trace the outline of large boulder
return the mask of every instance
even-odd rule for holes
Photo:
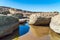
[[[60,13],[59,15],[55,15],[57,16],[52,17],[50,24],[50,26],[51,30],[52,30],[57,33],[60,33]]]
[[[1,15],[0,16],[0,37],[2,37],[6,35],[11,34],[14,30],[18,28],[19,23],[17,18],[11,16]]]
[[[50,23],[51,17],[52,17],[58,14],[59,13],[35,13],[37,14],[33,14],[30,16],[29,23],[29,24],[38,25],[48,25]]]
[[[19,19],[23,18],[23,14],[21,13],[15,13],[17,14],[12,14],[12,16],[18,18]]]

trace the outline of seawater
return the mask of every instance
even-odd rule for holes
[[[24,24],[19,25],[19,35],[22,36],[28,32],[30,28],[28,23],[24,23]]]

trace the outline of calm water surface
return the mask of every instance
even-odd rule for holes
[[[21,36],[25,34],[29,31],[30,28],[28,23],[24,23],[26,24],[19,25],[19,35]]]
[[[45,40],[44,37],[46,35],[50,35],[50,38],[48,39],[47,40],[60,40],[60,35],[59,35],[51,30],[49,27],[50,26],[36,26],[30,25],[27,23],[26,23],[22,25],[19,25],[19,32],[20,36],[22,36],[26,34],[28,31],[29,35],[28,35],[25,37],[20,38],[22,39],[26,40],[24,39],[29,40],[31,38],[34,40],[35,39],[39,39],[41,38],[36,38],[32,35],[31,34],[32,33],[29,33],[29,30],[35,35],[39,36],[37,37],[42,37],[42,40]],[[29,37],[29,38],[26,37],[30,36]],[[46,37],[48,38],[48,36]],[[30,27],[29,28],[29,26],[30,26]]]

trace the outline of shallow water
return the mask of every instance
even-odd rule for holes
[[[27,34],[22,36],[21,38],[20,36],[20,40],[50,40],[50,38],[48,34],[49,34],[49,27],[44,26],[46,27],[42,26],[37,26],[29,25],[30,29],[28,33]]]
[[[26,24],[19,25],[19,35],[21,36],[25,34],[29,31],[29,27],[30,28],[28,23],[24,23]]]
[[[19,33],[20,33],[20,36],[22,36],[22,37],[20,37],[20,40],[53,40],[54,39],[54,40],[57,40],[57,39],[60,40],[60,36],[57,34],[55,32],[51,31],[51,30],[49,26],[34,26],[34,25],[29,25],[28,23],[25,24],[24,25],[21,25],[19,26],[20,27],[20,32]],[[27,33],[27,34],[26,33]],[[25,34],[26,34],[26,35]],[[23,36],[24,35],[24,36]],[[52,38],[52,39],[51,38]]]
[[[46,36],[44,35],[49,35],[49,26],[38,26],[30,25],[30,30],[31,28],[32,33],[35,33],[33,34],[39,37]]]
[[[60,36],[54,32],[50,30],[52,29],[49,28],[49,26],[37,26],[29,25],[30,29],[28,33],[25,35],[21,37],[20,36],[20,40],[60,40]]]
[[[48,27],[50,26],[39,26],[29,25],[27,22],[26,24],[20,25],[18,26],[21,27],[20,30],[21,35],[19,37],[18,30],[17,30],[13,33],[7,36],[2,39],[0,39],[1,40],[11,40],[16,38],[17,36],[17,38],[20,37],[19,40],[60,40],[60,35],[56,33],[52,30]],[[21,38],[21,36],[22,36],[22,37]]]

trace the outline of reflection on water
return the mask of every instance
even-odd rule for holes
[[[25,34],[29,31],[29,27],[28,23],[24,23],[26,24],[19,25],[19,32],[20,36],[24,35]]]
[[[32,32],[39,37],[44,37],[46,35],[51,35],[49,37],[51,38],[48,40],[60,40],[60,34],[56,33],[52,30],[51,30],[49,26],[36,26],[30,25],[31,27]]]
[[[49,32],[51,40],[60,40],[60,34],[56,33],[52,30],[50,30],[50,34]]]
[[[46,27],[42,26],[38,26],[28,25],[30,26],[30,30],[29,30],[28,34],[24,35],[25,36],[20,37],[20,40],[50,40],[50,38],[48,34],[49,34],[49,27],[44,26]]]
[[[49,26],[38,26],[30,25],[31,29],[34,34],[35,35],[39,37],[41,37],[49,34]]]
[[[25,34],[26,32],[28,32],[28,34],[20,38],[21,40],[60,40],[60,35],[56,33],[53,30],[51,30],[49,26],[34,26],[34,25],[28,25],[28,24],[25,24],[25,25],[20,25],[20,33],[22,35]],[[29,26],[30,26],[30,30],[29,30]],[[28,32],[28,31],[31,31],[31,32]],[[47,36],[45,37],[45,36]],[[32,32],[32,33],[31,33]],[[49,35],[49,36],[48,35]],[[32,39],[31,39],[32,38]]]

